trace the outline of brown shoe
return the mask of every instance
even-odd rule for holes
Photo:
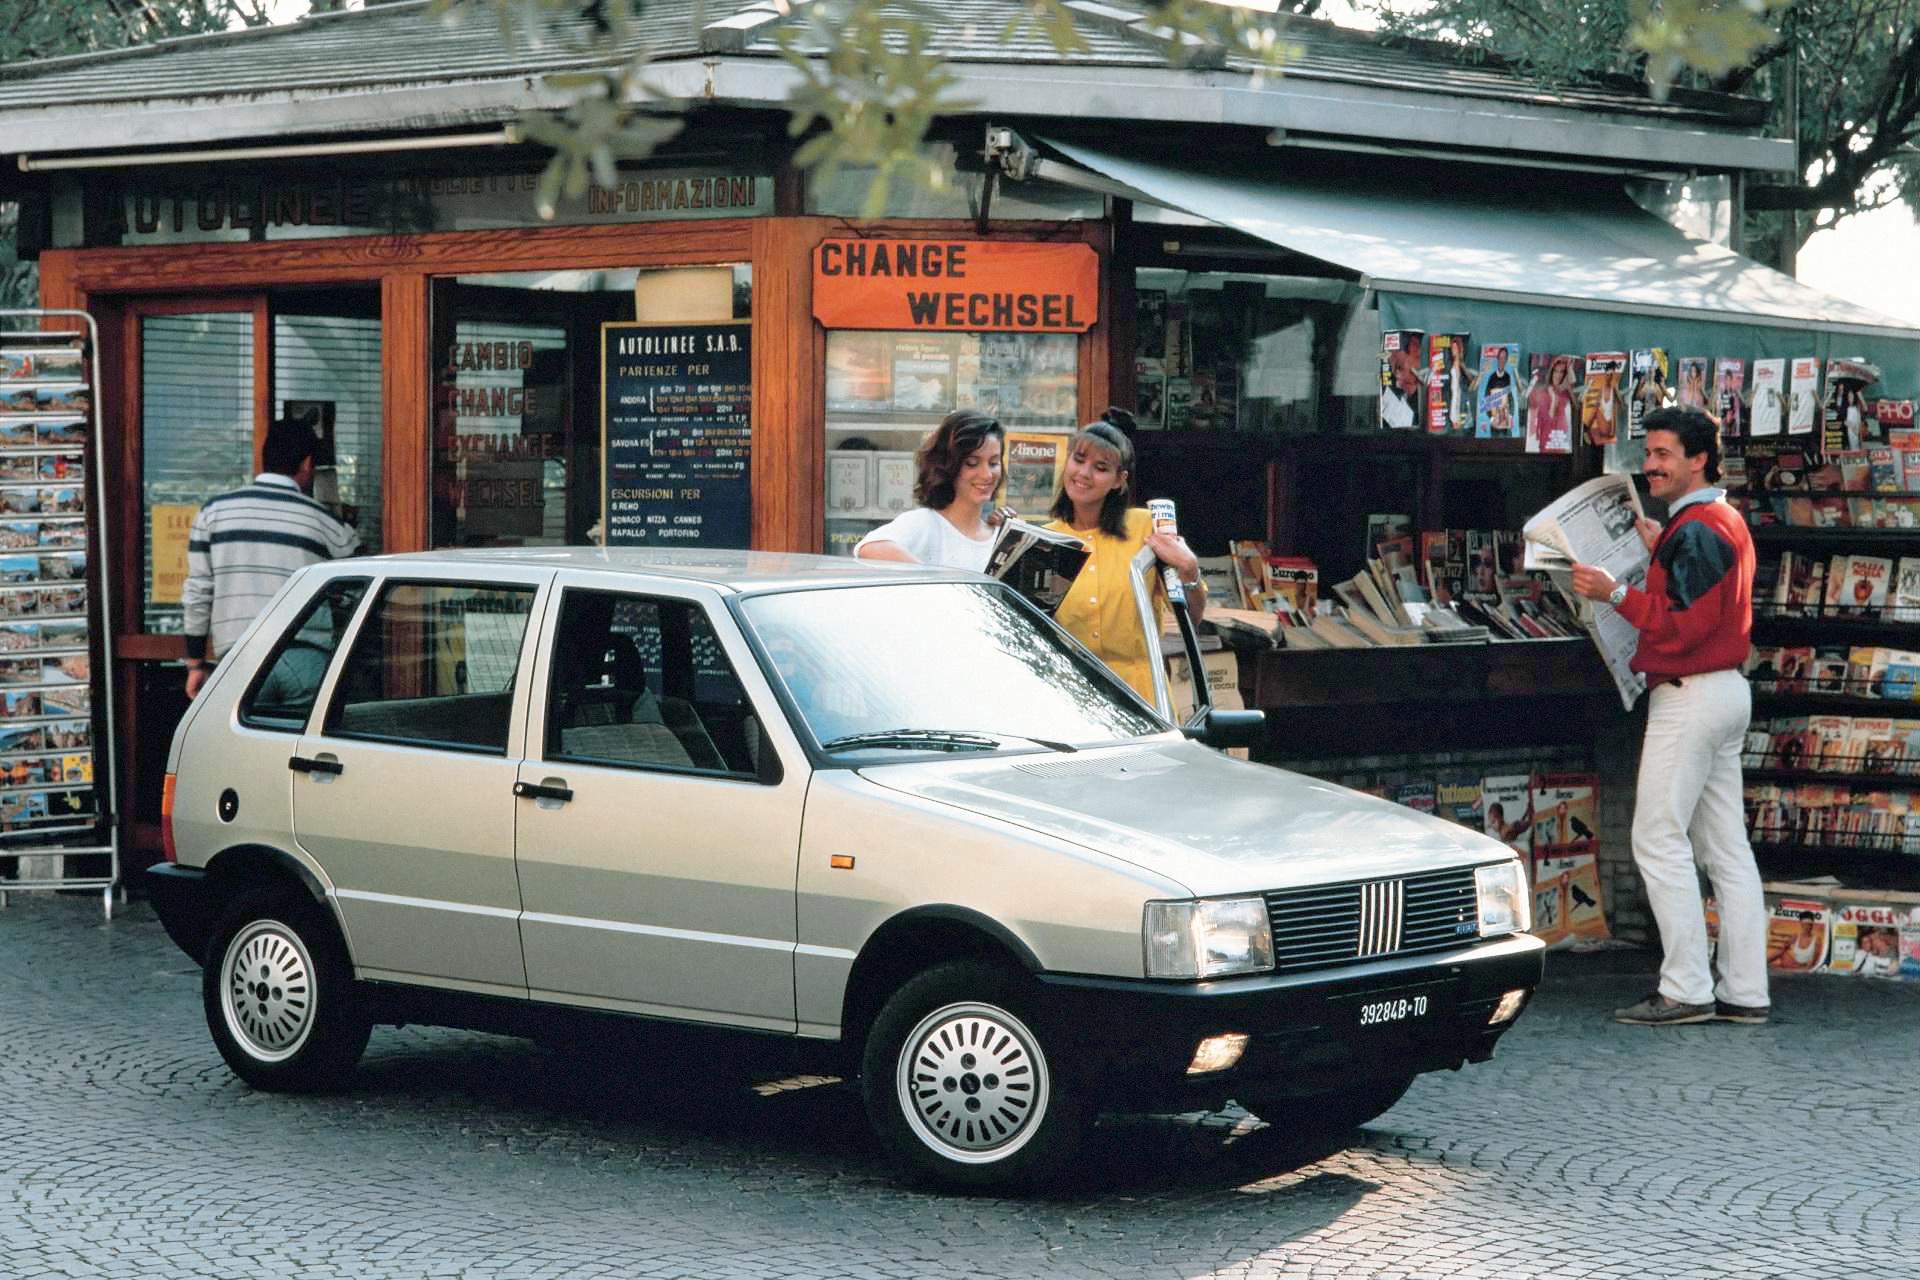
[[[1624,1024],[1658,1026],[1703,1023],[1713,1020],[1717,1014],[1714,1004],[1683,1004],[1672,1000],[1656,992],[1634,1005],[1614,1010],[1614,1021]]]
[[[1762,1025],[1767,1023],[1770,1017],[1770,1006],[1749,1007],[1733,1005],[1723,1001],[1716,1001],[1714,1012],[1714,1021],[1753,1025]]]

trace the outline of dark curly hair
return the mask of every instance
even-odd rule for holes
[[[1704,477],[1711,484],[1721,478],[1719,422],[1703,410],[1690,406],[1669,406],[1648,413],[1643,420],[1645,431],[1663,430],[1673,432],[1678,438],[1684,455],[1690,458],[1704,453],[1707,459]]]
[[[976,409],[960,408],[950,412],[920,446],[916,457],[917,470],[913,496],[921,505],[942,511],[954,502],[958,476],[966,460],[991,437],[1005,437],[999,420]]]
[[[1084,442],[1116,455],[1116,466],[1124,481],[1103,500],[1098,525],[1101,531],[1113,537],[1124,537],[1135,456],[1131,438],[1136,426],[1134,415],[1117,407],[1109,407],[1100,418],[1081,427],[1067,444],[1068,457]],[[1073,503],[1062,483],[1050,512],[1054,518],[1072,524],[1075,513]]]

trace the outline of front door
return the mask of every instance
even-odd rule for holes
[[[795,1029],[796,864],[806,776],[802,768],[780,775],[756,705],[772,705],[731,622],[716,603],[666,592],[637,594],[571,585],[560,593],[558,620],[540,679],[539,716],[520,774],[518,855],[528,987],[533,995],[680,1018],[790,1031]]]
[[[498,994],[524,995],[526,985],[517,920],[521,904],[514,864],[515,789],[528,682],[520,676],[541,585],[536,574],[503,583],[496,569],[489,585],[413,580],[386,581],[353,637],[347,661],[336,678],[320,733],[302,735],[292,764],[295,839],[330,875],[360,977],[416,982]]]

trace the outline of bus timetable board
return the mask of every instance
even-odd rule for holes
[[[609,323],[602,325],[602,527],[606,546],[680,546],[747,549],[751,533],[751,323],[744,321],[696,323]]]

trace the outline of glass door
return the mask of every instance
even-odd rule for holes
[[[144,844],[143,823],[157,823],[164,766],[172,728],[185,709],[183,596],[191,522],[207,500],[248,483],[258,472],[260,446],[272,421],[283,416],[307,419],[320,438],[313,495],[356,526],[369,553],[381,550],[383,429],[380,291],[376,285],[125,300],[123,337],[126,353],[114,525],[123,532],[107,569],[118,577],[114,696],[123,699],[123,723],[133,725],[122,807]]]

